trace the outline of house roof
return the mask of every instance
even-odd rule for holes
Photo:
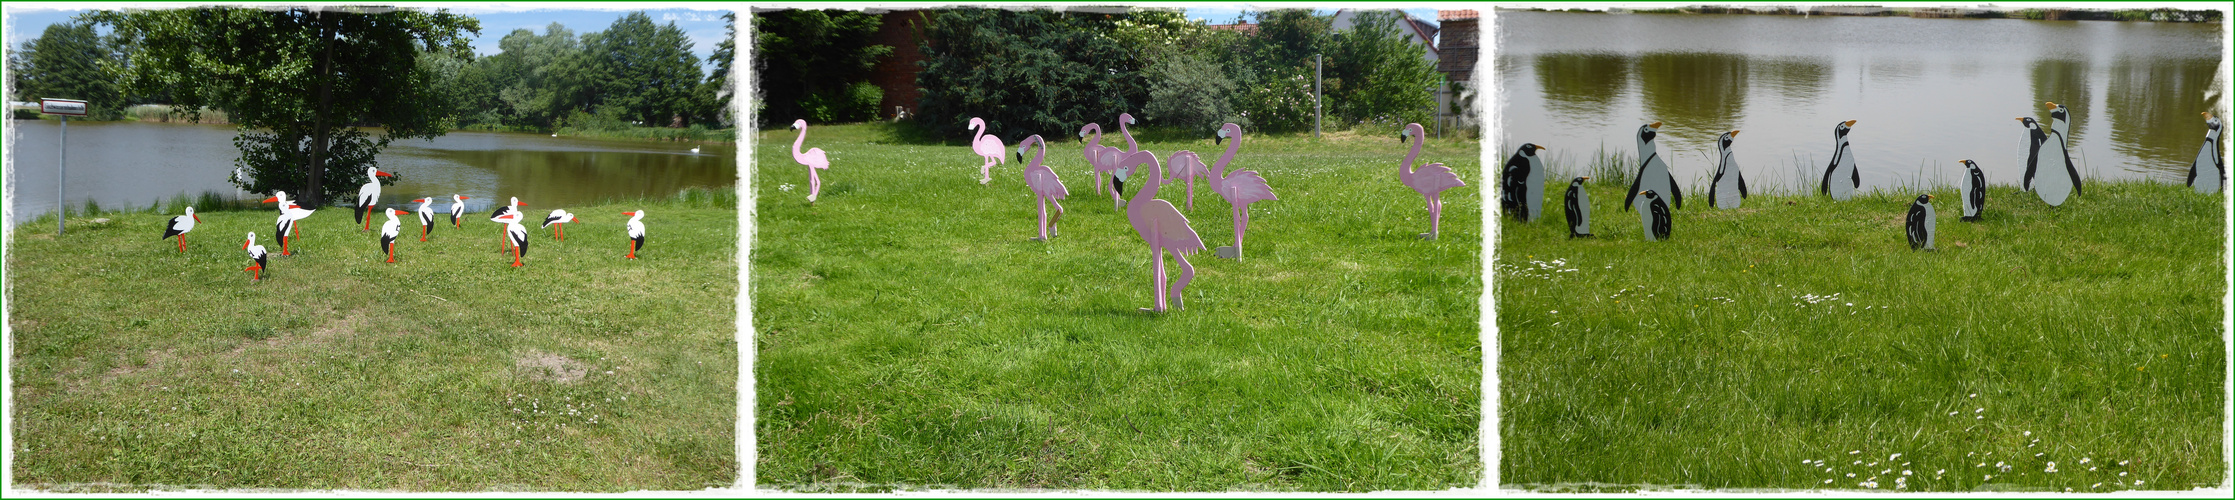
[[[1475,20],[1479,19],[1479,11],[1471,9],[1464,10],[1438,10],[1438,22],[1461,20]]]
[[[1257,31],[1258,25],[1251,23],[1238,23],[1236,24],[1213,24],[1205,25],[1206,28],[1218,30],[1233,31],[1245,34],[1253,34]]]

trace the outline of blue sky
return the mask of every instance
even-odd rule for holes
[[[477,55],[492,55],[500,52],[498,45],[501,38],[517,29],[525,28],[540,34],[549,23],[558,22],[578,34],[604,30],[620,17],[636,10],[643,10],[658,24],[664,26],[671,22],[683,31],[692,43],[692,51],[702,60],[710,56],[723,37],[727,36],[725,23],[721,16],[731,4],[711,3],[699,8],[667,8],[655,9],[631,8],[626,2],[610,9],[586,4],[566,4],[567,9],[533,8],[503,4],[449,7],[451,12],[471,15],[481,20],[481,33],[470,42]],[[23,42],[38,36],[50,25],[64,22],[88,9],[76,8],[65,10],[61,7],[81,7],[83,4],[61,4],[50,7],[39,3],[9,3],[6,7],[6,42],[9,47],[20,47]],[[713,66],[702,63],[702,71],[711,71]]]

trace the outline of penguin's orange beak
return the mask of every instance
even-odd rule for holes
[[[1732,130],[1731,135],[1735,138],[1741,132],[1738,130]]]
[[[1548,150],[1549,148],[1545,146],[1539,145],[1538,144],[1537,149],[1542,150]]]
[[[1588,180],[1592,178],[1591,177],[1586,176],[1582,177],[1579,177],[1584,180]]]
[[[1844,125],[1851,127],[1856,124],[1858,120],[1851,120],[1844,122]]]
[[[2045,102],[2046,107],[2050,109],[2054,109],[2060,106],[2053,102]]]
[[[1662,125],[1662,122],[1657,122],[1652,123],[1648,125],[1648,127],[1657,129],[1658,128]]]

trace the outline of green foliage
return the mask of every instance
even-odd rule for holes
[[[1207,57],[1188,54],[1168,57],[1154,63],[1149,71],[1152,84],[1149,101],[1145,109],[1145,120],[1158,124],[1195,129],[1210,134],[1223,123],[1232,122],[1250,128],[1251,122],[1239,114],[1232,102],[1238,88],[1222,69]]]
[[[729,12],[722,15],[726,23],[725,35],[708,59],[716,68],[698,90],[699,107],[707,114],[693,121],[713,125],[729,125],[735,121],[730,112],[732,99],[736,91],[735,83],[732,79],[732,64],[735,60],[736,12]]]
[[[253,177],[240,186],[256,191],[289,190],[313,208],[350,191],[364,181],[357,173],[372,165],[378,149],[392,139],[435,137],[455,125],[454,109],[420,60],[422,52],[470,54],[466,33],[478,33],[478,20],[442,11],[343,7],[282,9],[207,7],[191,9],[96,11],[83,15],[86,20],[110,26],[130,58],[105,65],[129,93],[169,93],[174,109],[193,118],[205,107],[223,110],[244,132],[235,142],[244,152],[239,162]],[[381,126],[382,136],[375,141],[355,129],[367,125]]]
[[[695,108],[693,96],[702,79],[697,58],[689,52],[693,44],[672,21],[664,26],[655,25],[645,12],[636,11],[617,19],[606,31],[585,35],[582,39],[583,52],[588,58],[583,65],[589,76],[584,82],[589,104],[618,106],[630,120],[648,126],[684,126],[690,117],[707,115]]]
[[[1434,103],[1433,91],[1441,80],[1433,65],[1424,58],[1425,47],[1413,43],[1398,32],[1396,23],[1402,19],[1401,14],[1383,9],[1358,10],[1351,28],[1335,35],[1325,70],[1330,83],[1326,91],[1327,113],[1353,124],[1368,122],[1395,127],[1405,123],[1431,121]]]
[[[99,37],[91,23],[83,21],[49,25],[39,37],[26,41],[22,49],[10,52],[8,62],[15,100],[34,102],[42,98],[74,99],[87,101],[90,108],[88,118],[99,120],[116,120],[123,116],[122,109],[127,105],[125,93],[100,67],[106,63],[111,63],[118,58],[113,46]]]
[[[1257,33],[1243,38],[1235,52],[1243,68],[1235,72],[1234,81],[1246,91],[1236,104],[1241,113],[1249,117],[1259,130],[1270,132],[1309,130],[1313,122],[1314,56],[1326,53],[1333,40],[1331,17],[1315,15],[1311,9],[1279,9],[1251,13],[1258,19]]]
[[[994,9],[964,8],[938,11],[926,34],[923,51],[927,61],[916,82],[923,92],[917,116],[936,135],[949,138],[967,138],[966,122],[973,117],[985,118],[990,130],[1004,137],[1022,137],[1036,134],[1048,137],[1066,137],[1088,122],[1111,124],[1117,115],[1136,110],[1147,100],[1148,84],[1140,58],[1106,35],[1125,14],[1071,15],[1053,11],[1013,11]]]
[[[758,83],[761,128],[802,118],[817,123],[872,120],[880,116],[876,101],[861,105],[861,90],[876,62],[892,53],[895,48],[869,42],[882,25],[881,16],[855,11],[802,9],[754,13],[755,58]]]

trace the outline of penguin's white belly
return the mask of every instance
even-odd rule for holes
[[[1726,158],[1720,171],[1719,177],[1712,189],[1713,204],[1720,209],[1732,209],[1739,208],[1742,201],[1740,194],[1738,168],[1734,159]]]
[[[1936,250],[1934,243],[1936,232],[1936,212],[1930,204],[1924,206],[1924,216],[1923,225],[1925,229],[1924,236],[1924,249],[1929,250]]]
[[[1853,158],[1853,153],[1851,149],[1841,151],[1835,168],[1833,168],[1827,180],[1829,193],[1835,200],[1844,201],[1853,197],[1857,188],[1853,181],[1857,167]]]
[[[1652,191],[1667,199],[1673,195],[1671,180],[1670,167],[1656,154],[1648,159],[1638,173],[1639,177],[1639,192]],[[1643,196],[1637,196],[1637,200],[1643,200]]]
[[[2214,141],[2207,141],[2201,148],[2193,167],[2196,172],[2192,187],[2200,194],[2213,194],[2219,191],[2221,184],[2225,181],[2219,165]]]
[[[1545,174],[1542,167],[1532,168],[1529,175],[1525,177],[1527,184],[1523,190],[1523,202],[1526,206],[1527,214],[1526,221],[1533,222],[1543,217],[1543,209],[1545,178]]]
[[[1646,241],[1657,241],[1654,234],[1653,227],[1653,215],[1650,208],[1650,202],[1647,198],[1640,196],[1633,207],[1633,210],[1639,215],[1644,236]]]
[[[2061,142],[2052,137],[2041,145],[2037,159],[2038,163],[2034,168],[2033,189],[2044,202],[2052,206],[2061,206],[2073,192],[2073,180],[2070,175],[2068,154]]]
[[[1590,204],[1587,190],[1577,190],[1577,196],[1578,212],[1580,213],[1579,222],[1575,230],[1576,234],[1591,234],[1589,223],[1590,219]]]

